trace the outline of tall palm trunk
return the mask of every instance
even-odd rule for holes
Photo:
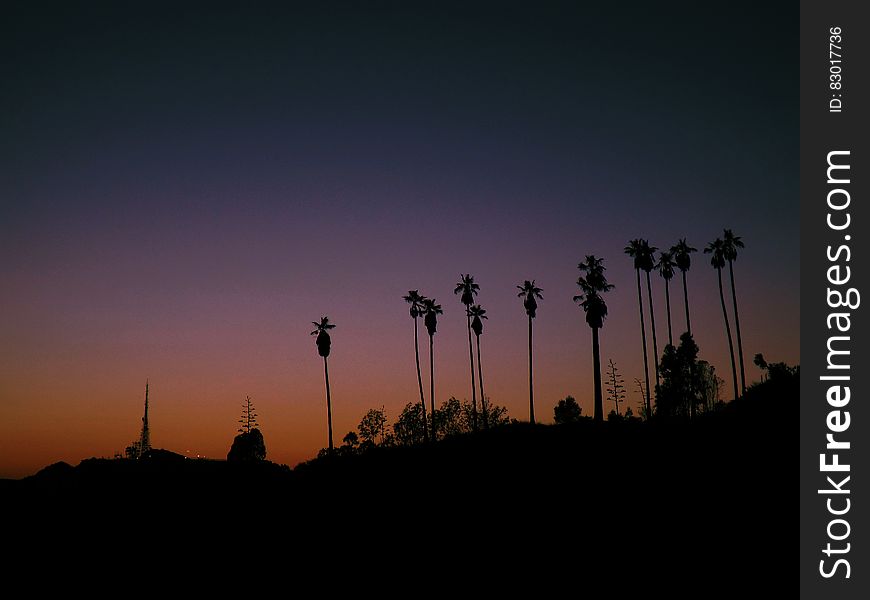
[[[418,336],[417,317],[414,317],[414,331],[415,353],[415,360],[422,411],[424,437],[428,442],[428,423],[422,381],[421,369],[420,365]]]
[[[327,357],[324,356],[324,360],[325,380],[327,401],[328,419],[328,447],[330,452],[334,451],[333,436],[331,400],[328,370],[328,362]]]
[[[471,376],[472,394],[472,427],[473,431],[477,431],[477,412],[476,389],[474,366],[472,341],[471,334],[471,314],[466,306],[467,316],[468,343],[469,351]]]
[[[646,398],[647,418],[652,417],[650,394],[650,385],[648,365],[648,360],[646,342],[644,313],[642,299],[642,293],[640,273],[640,269],[636,269],[639,306],[642,340],[644,367],[644,372],[646,387]]]
[[[529,387],[530,409],[530,423],[535,425],[533,386],[533,364],[532,341],[532,318],[529,314],[528,319],[528,346],[529,356]]]
[[[722,281],[722,275],[721,268],[717,267],[719,291],[722,310],[726,328],[732,370],[734,393],[736,399],[738,396],[738,392],[736,368],[733,344],[724,296]]]
[[[655,322],[653,304],[653,299],[651,290],[650,273],[646,271],[646,276],[651,323],[651,327],[654,353],[654,361],[656,381],[656,388],[658,388],[660,380],[659,369],[659,355],[657,345],[657,340]]]
[[[480,353],[480,340],[479,335],[476,335],[477,369],[478,367],[478,380],[480,388],[481,408],[483,427],[484,429],[488,429],[488,414],[485,395],[484,394],[484,389]]]
[[[600,366],[599,335],[599,329],[593,326],[592,330],[593,352],[594,386],[594,421],[603,421],[603,405],[601,379]]]
[[[668,333],[669,345],[673,346],[672,330],[671,315],[671,311],[669,293],[669,280],[665,278],[666,294],[666,305],[667,315]]]
[[[740,371],[741,395],[745,393],[746,387],[745,380],[744,363],[741,333],[735,284],[734,280],[733,261],[729,259],[729,268],[731,285],[732,299],[734,310],[735,326],[737,337],[738,352]]]
[[[686,317],[687,332],[691,335],[691,330],[690,317],[688,297],[687,290],[687,278],[686,271],[681,271],[682,277],[684,296],[685,315]]]
[[[430,416],[431,424],[431,438],[433,442],[437,440],[436,432],[435,415],[434,384],[434,366],[433,343],[433,337],[430,333],[429,338],[429,347],[430,369],[430,400],[431,412]]]

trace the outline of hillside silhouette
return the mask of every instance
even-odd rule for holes
[[[75,467],[59,462],[21,481],[4,481],[0,493],[24,511],[62,501],[67,511],[41,515],[63,522],[73,514],[92,523],[134,524],[143,516],[172,532],[229,521],[247,506],[268,529],[298,536],[305,530],[331,535],[353,535],[373,523],[387,538],[410,548],[426,546],[427,535],[449,545],[465,539],[489,548],[511,541],[522,552],[557,550],[563,543],[570,552],[602,561],[608,553],[646,558],[632,570],[680,569],[689,580],[715,573],[740,572],[740,579],[780,572],[797,541],[797,507],[791,499],[794,475],[788,466],[796,438],[799,377],[796,370],[750,387],[743,397],[695,419],[612,420],[599,423],[587,418],[561,425],[517,423],[413,446],[376,447],[354,455],[328,454],[291,469],[268,461],[234,462],[191,459],[156,449],[140,460],[86,459]],[[762,563],[747,562],[737,548],[748,543],[764,546],[767,559]]]

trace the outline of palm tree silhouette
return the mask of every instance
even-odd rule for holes
[[[474,282],[474,278],[469,274],[463,274],[460,281],[455,285],[454,294],[461,294],[460,299],[466,310],[467,321],[468,341],[470,364],[472,391],[472,429],[477,432],[477,413],[476,390],[472,344],[471,335],[471,319],[470,308],[479,289],[479,285]]]
[[[734,276],[733,263],[737,258],[738,250],[745,247],[740,236],[735,236],[731,229],[725,229],[723,236],[723,248],[724,258],[728,261],[736,331],[740,372],[741,394],[745,393],[746,389],[743,352],[741,332]]]
[[[604,274],[603,259],[588,254],[584,261],[578,264],[578,268],[585,274],[578,278],[577,284],[582,292],[573,298],[585,311],[587,324],[592,328],[594,391],[594,420],[603,421],[603,407],[601,377],[599,339],[599,331],[607,315],[607,306],[601,294],[610,291],[614,286],[608,283]]]
[[[642,255],[641,269],[645,271],[648,291],[648,297],[654,355],[654,362],[656,381],[657,388],[660,380],[659,365],[659,358],[653,301],[651,286],[650,272],[655,267],[655,255],[656,247],[651,247],[647,240],[641,240],[642,244]]]
[[[650,395],[649,393],[650,387],[645,329],[645,323],[642,299],[642,293],[640,271],[644,264],[644,253],[643,240],[639,239],[629,240],[627,247],[623,251],[632,258],[636,274],[642,340],[644,367],[644,375],[647,392],[645,396],[646,402],[646,409],[648,417],[652,415]]]
[[[430,377],[431,434],[433,443],[436,439],[435,409],[434,390],[434,364],[433,339],[437,329],[437,315],[444,314],[441,305],[437,304],[435,300],[430,298],[423,299],[424,324],[427,328],[429,339]]]
[[[336,327],[330,322],[328,316],[323,316],[320,322],[311,322],[316,327],[310,334],[316,336],[315,341],[318,350],[318,354],[324,359],[324,367],[326,391],[327,403],[328,429],[328,447],[330,452],[334,451],[333,438],[331,398],[328,371],[328,357],[330,353],[331,345],[331,339],[327,331]]]
[[[671,315],[669,292],[669,281],[673,278],[675,271],[674,272],[675,263],[671,251],[661,251],[659,260],[655,266],[656,270],[658,270],[660,274],[665,281],[667,318],[668,330],[668,337],[669,345],[673,346]]]
[[[525,280],[523,284],[516,287],[520,290],[517,297],[524,297],[523,304],[528,316],[528,340],[529,362],[529,387],[530,409],[530,423],[535,425],[534,406],[533,383],[533,356],[532,349],[533,329],[532,322],[536,315],[537,303],[536,299],[543,299],[541,292],[541,288],[536,287],[535,280]]]
[[[476,338],[478,380],[480,388],[481,407],[481,411],[484,429],[488,428],[488,417],[485,397],[480,354],[480,336],[483,331],[483,324],[481,319],[487,319],[486,310],[479,305],[472,305],[469,310],[472,317],[471,327],[475,334]]]
[[[704,253],[711,253],[711,265],[717,270],[720,299],[724,319],[726,328],[732,371],[735,399],[738,395],[738,391],[736,368],[732,337],[726,307],[722,283],[722,269],[725,264],[725,244],[721,238],[717,238],[704,249]]]
[[[423,304],[425,297],[419,294],[418,290],[411,290],[402,298],[411,305],[409,311],[414,323],[414,333],[415,355],[416,367],[419,391],[422,409],[422,416],[424,424],[424,437],[428,438],[428,428],[426,414],[426,409],[423,389],[419,355],[418,332],[417,319],[422,313]]]
[[[687,331],[691,336],[691,330],[689,306],[687,291],[687,273],[691,266],[691,258],[690,254],[697,251],[697,249],[688,245],[685,238],[681,238],[677,244],[671,248],[671,252],[675,261],[677,266],[681,270],[684,295],[684,301]]]

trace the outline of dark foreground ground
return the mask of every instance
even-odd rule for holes
[[[642,583],[647,589],[705,597],[725,587],[747,588],[755,598],[765,589],[789,590],[798,545],[797,438],[799,389],[796,380],[755,389],[720,412],[690,423],[579,423],[574,426],[530,426],[521,424],[448,440],[426,447],[379,449],[363,455],[315,460],[293,469],[269,463],[244,467],[216,461],[192,461],[166,456],[136,462],[89,459],[74,467],[58,463],[25,480],[1,482],[7,540],[45,541],[44,547],[68,548],[77,540],[98,544],[115,557],[157,551],[178,561],[214,553],[254,557],[304,554],[331,562],[380,560],[380,571],[402,564],[425,579],[432,564],[439,565],[440,578],[475,576],[499,581],[548,582],[593,580],[619,586]]]

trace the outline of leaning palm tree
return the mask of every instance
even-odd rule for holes
[[[333,440],[332,417],[330,389],[328,371],[328,357],[330,353],[331,345],[331,339],[327,331],[336,327],[334,324],[330,323],[328,317],[324,315],[319,322],[312,322],[315,328],[310,335],[316,335],[315,341],[318,351],[319,356],[323,357],[324,361],[324,367],[327,403],[328,431],[328,448],[331,453],[334,449]]]
[[[660,274],[665,281],[667,320],[668,328],[668,335],[669,345],[673,346],[670,302],[669,291],[669,283],[675,273],[674,269],[675,265],[672,253],[668,251],[661,251],[659,260],[655,266],[656,270],[658,270]]]
[[[652,415],[651,403],[649,391],[650,386],[646,340],[644,312],[643,307],[640,271],[644,264],[644,251],[643,240],[639,239],[630,240],[624,250],[627,255],[632,258],[636,274],[638,298],[642,339],[644,368],[645,388],[647,392],[645,396],[646,404],[646,412],[648,416]]]
[[[454,294],[461,294],[460,299],[466,310],[468,338],[472,392],[472,430],[477,431],[477,414],[476,391],[472,343],[471,336],[471,319],[470,308],[479,289],[479,285],[474,282],[474,278],[469,274],[463,274],[460,281],[455,285]]]
[[[740,236],[735,236],[730,229],[725,229],[723,237],[723,246],[724,258],[728,261],[735,322],[740,372],[741,394],[745,392],[746,388],[743,353],[741,332],[734,276],[733,263],[737,258],[738,250],[745,247]]]
[[[691,266],[691,258],[690,254],[697,251],[697,249],[688,245],[685,238],[681,238],[677,244],[670,249],[677,266],[681,270],[684,295],[684,301],[687,331],[691,336],[691,330],[689,306],[687,291],[687,273]]]
[[[587,324],[592,328],[594,391],[594,420],[603,421],[603,406],[601,378],[599,338],[599,331],[607,315],[607,307],[602,294],[612,290],[614,286],[608,283],[604,274],[603,259],[588,254],[584,261],[577,266],[585,275],[578,278],[577,284],[582,292],[573,298],[585,311]]]
[[[535,280],[525,280],[523,284],[516,287],[520,290],[517,297],[524,297],[523,304],[528,317],[528,340],[529,362],[529,387],[530,409],[530,423],[535,425],[534,406],[533,383],[533,366],[532,339],[533,329],[532,322],[536,315],[537,303],[536,299],[542,299],[541,288],[536,287]]]
[[[426,298],[419,294],[419,290],[411,290],[402,298],[411,305],[409,311],[414,323],[414,333],[415,355],[416,367],[419,391],[422,409],[422,415],[424,426],[424,437],[428,438],[428,430],[426,414],[426,409],[423,389],[419,355],[417,318],[422,314],[423,303]]]
[[[646,278],[648,293],[648,298],[651,326],[654,355],[654,362],[656,381],[656,387],[658,387],[660,379],[659,366],[659,358],[653,301],[651,286],[650,272],[655,267],[655,252],[657,248],[649,245],[648,240],[641,240],[642,244],[642,257],[641,268],[646,274]]]
[[[483,331],[483,326],[482,319],[487,319],[486,310],[479,305],[472,305],[469,310],[472,318],[471,327],[475,334],[476,338],[477,361],[478,379],[480,390],[481,410],[483,425],[484,429],[488,428],[488,414],[484,390],[480,353],[480,336]]]
[[[437,304],[434,299],[429,298],[425,298],[423,302],[424,322],[428,332],[429,340],[430,376],[430,396],[431,418],[431,438],[433,442],[437,439],[436,433],[435,414],[434,385],[434,363],[433,340],[437,327],[437,315],[444,314],[441,305]]]
[[[727,335],[732,371],[735,398],[739,395],[738,390],[736,368],[732,337],[726,307],[722,283],[722,269],[725,264],[725,246],[722,239],[718,238],[704,249],[704,253],[711,253],[711,265],[717,270],[720,299]]]

